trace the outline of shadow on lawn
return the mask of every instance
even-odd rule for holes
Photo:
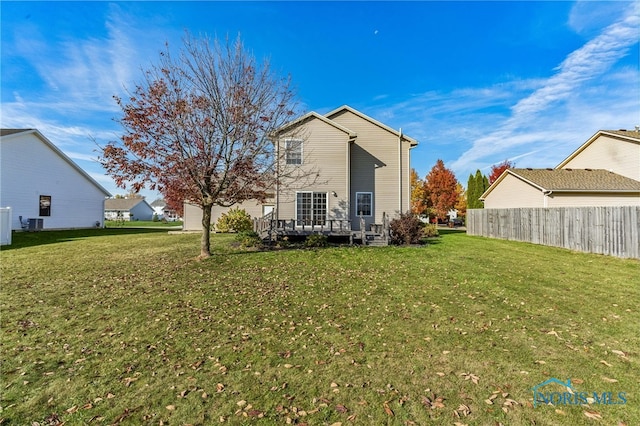
[[[58,243],[93,237],[117,235],[145,234],[156,233],[167,233],[168,229],[146,228],[103,228],[99,229],[87,229],[44,231],[34,232],[12,232],[12,244],[0,247],[1,251]]]

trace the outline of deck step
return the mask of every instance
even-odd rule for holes
[[[383,236],[379,234],[368,234],[365,238],[364,244],[368,246],[388,246],[388,240]]]

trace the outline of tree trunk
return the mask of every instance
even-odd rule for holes
[[[207,258],[211,256],[210,247],[210,236],[211,220],[212,204],[202,205],[202,225],[201,248],[201,252],[199,257],[202,259]]]

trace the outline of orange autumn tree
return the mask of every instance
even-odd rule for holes
[[[443,219],[447,217],[448,212],[454,208],[458,200],[459,194],[457,187],[458,182],[453,172],[445,167],[444,162],[439,158],[434,166],[426,177],[425,182],[425,189],[427,200],[427,205],[435,215],[437,219]]]
[[[418,174],[415,169],[411,169],[410,176],[411,198],[411,213],[418,215],[422,215],[426,214],[427,210],[427,203],[425,190],[424,181],[420,179]]]
[[[207,39],[193,39],[187,35],[179,55],[174,58],[167,47],[160,55],[159,62],[145,71],[143,80],[124,98],[114,97],[123,114],[118,121],[123,129],[122,135],[102,148],[100,162],[117,184],[123,188],[129,186],[136,192],[145,187],[161,191],[170,206],[177,209],[185,200],[202,208],[202,235],[200,243],[200,258],[210,257],[211,212],[214,205],[227,207],[249,199],[262,200],[272,191],[276,181],[286,175],[287,171],[278,165],[277,152],[271,139],[275,131],[292,118],[295,102],[288,78],[282,79],[273,74],[267,62],[259,63],[245,51],[240,39],[222,44],[215,40],[213,44]]]
[[[463,186],[458,182],[456,188],[458,195],[458,200],[453,208],[456,210],[459,217],[466,217],[467,203],[467,193]]]

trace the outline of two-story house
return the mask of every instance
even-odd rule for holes
[[[298,227],[325,227],[329,221],[347,222],[352,230],[360,230],[360,217],[364,220],[366,227],[383,221],[383,214],[392,217],[410,209],[410,151],[418,144],[416,140],[348,106],[343,106],[324,115],[311,112],[284,126],[274,135],[274,143],[282,159],[282,170],[287,170],[291,176],[304,176],[299,179],[282,175],[272,198],[265,203],[258,203],[250,200],[238,205],[255,218],[269,213],[276,219],[288,221]],[[202,212],[197,206],[186,205],[184,215],[184,229],[200,230]],[[212,217],[213,224],[228,208],[214,207]]]

